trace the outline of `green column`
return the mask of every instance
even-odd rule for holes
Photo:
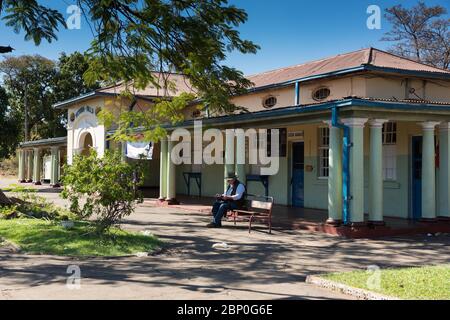
[[[18,166],[19,164],[18,173],[18,179],[20,183],[24,183],[25,181],[25,151],[23,150],[19,150],[18,153]]]
[[[32,177],[33,171],[33,153],[31,150],[27,150],[29,151],[26,151],[26,163],[27,169],[26,178],[26,182],[32,182],[33,175]]]
[[[234,129],[227,129],[226,131],[225,142],[225,156],[224,175],[224,179],[228,174],[235,173],[235,159],[234,161],[235,155],[235,146],[234,142],[235,134]],[[225,179],[224,182],[224,191],[227,187],[227,183]]]
[[[120,147],[121,145],[121,157],[123,162],[126,162],[126,151],[127,143],[128,142],[125,141],[121,142]]]
[[[368,119],[364,118],[352,118],[348,119],[344,119],[343,122],[350,127],[350,139],[352,146],[350,149],[349,161],[350,179],[350,194],[351,198],[350,203],[350,221],[352,225],[360,225],[364,224],[364,136],[364,125]]]
[[[50,184],[55,188],[60,186],[59,181],[59,168],[60,164],[59,153],[59,147],[52,147],[51,150],[51,179]]]
[[[328,189],[328,217],[327,224],[338,225],[342,222],[342,203],[343,199],[342,190],[342,134],[340,128],[331,126],[330,129],[329,158],[329,166]],[[327,122],[329,126],[331,122]]]
[[[241,181],[245,183],[246,179],[245,160],[246,153],[245,142],[245,131],[242,129],[237,129],[235,130],[236,134],[236,164],[235,171],[240,181]]]
[[[383,225],[383,183],[382,160],[383,162],[382,153],[382,129],[383,125],[387,120],[378,119],[370,120],[370,145],[369,158],[370,156],[369,165],[369,223],[376,225]]]
[[[172,160],[171,157],[171,153],[173,148],[175,144],[176,143],[169,138],[168,142],[167,153],[167,199],[166,199],[169,204],[175,204],[177,203],[176,198],[176,166]]]
[[[161,139],[160,142],[160,194],[159,199],[160,201],[164,201],[167,197],[167,144],[167,140],[165,139]]]
[[[39,148],[34,148],[33,154],[34,152],[33,171],[33,181],[35,185],[41,185],[41,153]]]
[[[440,163],[439,172],[439,198],[438,211],[437,213],[440,218],[450,218],[450,145],[449,147],[450,139],[450,122],[445,122],[441,124],[439,134],[439,152],[440,158],[439,165]]]
[[[438,123],[436,122],[425,122],[421,124],[423,129],[422,154],[422,220],[434,220],[436,217],[436,197],[435,190],[436,186],[435,175],[435,128]]]

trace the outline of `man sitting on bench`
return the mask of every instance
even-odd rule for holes
[[[235,174],[228,174],[226,178],[227,180],[228,186],[225,194],[219,195],[221,194],[216,195],[216,201],[212,208],[213,221],[206,227],[213,228],[221,228],[221,222],[223,217],[229,210],[233,210],[241,208],[244,205],[245,201],[246,188],[244,184],[240,182]]]

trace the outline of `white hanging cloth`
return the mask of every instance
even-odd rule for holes
[[[139,159],[148,160],[152,160],[153,156],[153,152],[154,144],[151,142],[127,142],[126,150],[126,154],[127,158],[141,160]]]

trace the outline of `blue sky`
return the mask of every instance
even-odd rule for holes
[[[379,40],[390,27],[384,17],[382,21],[381,30],[369,30],[366,26],[367,15],[366,10],[369,5],[378,5],[382,10],[393,5],[400,3],[407,7],[416,4],[417,0],[296,0],[230,0],[231,3],[246,10],[249,16],[248,22],[240,27],[242,36],[259,44],[261,48],[257,55],[242,55],[234,53],[229,56],[227,63],[244,71],[246,75],[281,67],[302,63],[308,61],[372,46],[385,50],[390,44]],[[58,35],[59,39],[51,44],[44,42],[37,48],[32,42],[25,42],[22,34],[16,34],[0,22],[0,41],[2,45],[10,45],[16,48],[15,55],[28,54],[39,54],[56,60],[61,51],[69,52],[87,50],[92,36],[88,24],[82,20],[81,30],[61,30]],[[64,12],[69,5],[75,2],[71,0],[44,0],[52,7]],[[450,11],[450,3],[445,0],[426,0],[427,5],[439,4],[445,7]]]

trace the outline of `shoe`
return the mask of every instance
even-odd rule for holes
[[[205,226],[208,228],[221,228],[221,225],[216,225],[216,224],[212,222],[208,224]]]

